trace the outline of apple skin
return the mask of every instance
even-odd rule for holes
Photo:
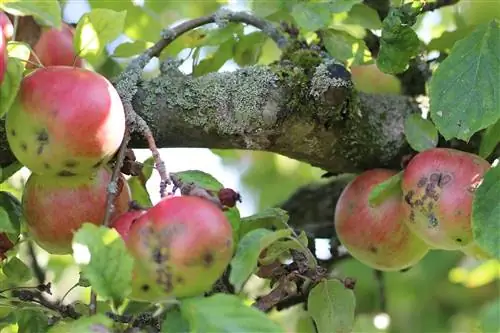
[[[107,166],[100,168],[90,175],[84,176],[62,177],[53,177],[40,175],[32,173],[25,184],[22,200],[22,208],[25,222],[30,235],[37,244],[51,254],[72,254],[72,241],[74,232],[85,222],[101,225],[106,211],[107,187],[111,179],[112,172]],[[113,203],[115,208],[111,218],[112,220],[128,210],[131,194],[128,184],[122,174],[118,179],[118,192]]]
[[[5,253],[14,247],[15,244],[8,238],[7,234],[3,233],[0,233],[0,262],[6,259]]]
[[[8,143],[17,160],[33,172],[42,175],[57,176],[86,175],[108,162],[118,150],[125,132],[125,115],[122,103],[116,90],[104,76],[89,70],[64,66],[54,66],[35,70],[23,78],[18,95],[6,117],[6,127]]]
[[[60,29],[53,27],[43,27],[40,36],[33,49],[33,50],[43,66],[47,67],[52,66],[66,66],[83,67],[83,62],[82,58],[77,56],[73,45],[74,33],[74,29],[69,25],[63,22]],[[35,63],[38,61],[36,59],[33,55],[30,60]],[[33,68],[33,64],[29,64],[27,68]]]
[[[133,300],[155,302],[165,301],[173,297],[180,298],[199,295],[209,290],[226,269],[232,257],[234,245],[231,225],[221,209],[208,200],[193,196],[182,196],[164,198],[133,223],[125,242],[129,251],[135,259],[132,283],[132,292],[128,297]]]
[[[139,218],[147,212],[147,210],[133,210],[124,213],[118,216],[114,219],[110,225],[113,228],[117,230],[117,231],[125,241],[128,239],[128,235],[131,227]]]
[[[449,148],[433,148],[419,153],[410,161],[403,173],[402,186],[404,201],[403,205],[407,224],[411,230],[431,246],[437,249],[448,250],[458,250],[463,249],[473,241],[473,237],[471,225],[471,216],[473,197],[475,190],[482,180],[483,175],[491,167],[488,162],[477,155]]]
[[[8,59],[7,44],[7,40],[11,39],[13,32],[13,26],[8,16],[4,12],[0,11],[0,85],[3,82],[7,68]]]
[[[392,75],[383,72],[378,68],[376,64],[369,64],[367,65],[359,65],[351,67],[351,77],[355,87],[359,91],[368,93],[391,94],[401,94],[401,84],[398,78]]]
[[[383,271],[398,271],[415,265],[428,253],[429,247],[424,242],[411,232],[405,223],[402,208],[402,197],[400,189],[389,195],[376,208],[369,205],[369,197],[371,190],[377,185],[395,175],[396,171],[384,169],[372,169],[362,173],[352,180],[344,189],[336,204],[335,215],[335,226],[338,239],[346,248],[352,256],[369,267]]]

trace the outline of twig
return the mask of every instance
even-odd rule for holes
[[[97,294],[92,288],[91,291],[89,307],[89,316],[92,316],[96,314],[97,312]]]
[[[386,305],[385,288],[385,284],[383,272],[379,270],[375,270],[374,272],[376,281],[378,286],[379,300],[379,308],[380,312],[385,313],[386,311]]]
[[[425,12],[433,11],[442,7],[449,6],[456,4],[461,0],[436,0],[438,1],[425,3],[422,7],[420,12],[422,13]]]
[[[68,305],[63,305],[59,303],[55,303],[48,300],[43,295],[40,291],[22,290],[15,290],[12,292],[12,296],[17,298],[22,301],[27,302],[34,302],[39,304],[50,310],[60,313],[63,318],[69,317],[73,319],[77,319],[82,316],[72,306]]]
[[[27,244],[29,255],[31,259],[31,263],[32,269],[37,280],[39,284],[44,284],[45,280],[45,272],[40,266],[37,260],[36,255],[32,241],[28,241],[28,244]]]

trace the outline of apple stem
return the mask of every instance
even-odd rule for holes
[[[374,273],[376,281],[378,286],[379,300],[379,311],[383,313],[386,313],[387,306],[386,305],[386,299],[385,294],[386,296],[385,287],[385,282],[384,275],[383,271],[378,270],[374,270]]]

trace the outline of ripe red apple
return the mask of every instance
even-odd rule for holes
[[[448,250],[457,250],[462,249],[474,240],[471,228],[471,214],[474,191],[480,183],[484,174],[491,166],[488,162],[477,155],[453,149],[443,148],[434,148],[419,153],[411,160],[404,171],[402,182],[402,188],[404,196],[404,208],[407,224],[412,231],[434,248]]]
[[[128,211],[118,216],[112,221],[111,226],[112,227],[117,230],[117,231],[125,241],[128,239],[128,235],[131,227],[141,216],[147,212],[146,210],[131,210],[133,211]]]
[[[11,38],[13,34],[13,26],[8,16],[4,12],[0,12],[0,85],[4,79],[7,66],[8,59],[7,44],[7,40]]]
[[[82,58],[77,56],[75,50],[73,42],[74,34],[74,30],[70,25],[63,23],[61,28],[58,29],[54,27],[43,27],[40,36],[33,49],[38,58],[43,66],[47,67],[52,66],[69,66],[82,67],[83,63]],[[36,63],[36,58],[32,56],[30,60]],[[34,66],[30,64],[27,68],[31,68]]]
[[[233,255],[233,239],[231,225],[221,209],[208,200],[192,196],[182,196],[163,199],[133,223],[126,241],[127,247],[135,259],[131,299],[143,301],[161,301],[173,297],[181,298],[198,295],[209,290],[219,277],[223,274]]]
[[[101,225],[103,221],[106,209],[107,187],[111,179],[112,171],[107,167],[101,167],[90,175],[67,177],[45,176],[32,173],[25,184],[22,200],[22,207],[25,220],[29,233],[37,244],[48,252],[54,254],[72,254],[72,241],[74,232],[85,222]],[[131,197],[130,190],[124,176],[120,175],[118,182],[118,193],[115,198],[112,219],[128,210]]]
[[[6,259],[5,253],[14,247],[14,243],[8,238],[7,234],[3,233],[0,233],[0,261]]]
[[[335,226],[338,239],[347,249],[351,255],[361,262],[375,269],[386,271],[395,271],[411,267],[421,260],[428,252],[429,248],[424,242],[411,232],[405,223],[402,208],[402,195],[399,188],[389,195],[377,206],[371,206],[369,202],[369,195],[373,188],[397,173],[395,171],[383,169],[374,169],[363,172],[359,175],[346,186],[337,201],[335,213]]]
[[[33,172],[42,175],[57,176],[86,175],[108,162],[118,149],[124,136],[125,126],[125,116],[123,106],[117,91],[104,76],[89,70],[64,66],[54,66],[35,70],[23,78],[20,89],[15,101],[6,117],[6,129],[9,146],[18,160]]]

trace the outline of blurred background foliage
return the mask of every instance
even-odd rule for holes
[[[373,270],[355,260],[345,260],[332,267],[332,275],[356,278],[357,319],[355,333],[500,333],[500,299],[499,294],[500,264],[495,260],[478,261],[459,252],[432,251],[418,264],[407,272],[385,273],[387,315],[381,314],[379,289]],[[90,66],[110,78],[120,72],[133,56],[143,51],[158,39],[164,27],[211,13],[224,6],[234,10],[252,10],[257,15],[278,23],[283,20],[298,25],[301,35],[311,42],[319,39],[314,30],[323,30],[325,37],[325,47],[332,55],[349,66],[368,65],[373,63],[363,39],[366,27],[375,32],[381,27],[381,22],[374,10],[359,1],[244,0],[238,1],[213,0],[197,1],[152,0],[129,1],[90,0],[86,1],[63,1],[65,21],[76,22],[83,13],[91,8],[110,8],[118,11],[127,10],[125,34],[108,48],[108,54],[98,59],[91,59]],[[187,33],[169,46],[161,55],[162,60],[173,57],[181,61],[180,69],[187,74],[200,75],[221,70],[230,71],[242,66],[270,63],[280,58],[280,51],[269,38],[255,29],[236,24],[217,23],[221,26],[212,25]],[[279,204],[299,187],[312,182],[326,181],[320,178],[324,171],[280,155],[264,152],[213,149],[212,153],[219,157],[223,169],[239,175],[239,190],[247,194],[253,212]],[[414,27],[422,41],[422,48],[429,60],[449,51],[453,44],[473,29],[475,25],[491,17],[499,17],[500,5],[495,1],[461,1],[458,5],[450,6],[422,16]],[[78,272],[71,256],[51,256],[37,247],[37,256],[53,284],[53,297],[63,296],[78,280]],[[313,332],[310,320],[299,305],[280,312],[275,311],[272,316],[291,332]],[[21,173],[0,185],[0,189],[11,192],[20,199],[26,173]],[[263,294],[269,287],[265,281],[255,277],[245,287],[250,297]],[[88,290],[77,287],[66,297],[66,301],[89,302]],[[382,79],[379,73],[372,75],[372,83],[361,80],[357,83],[359,89],[377,93],[374,83]],[[148,67],[147,77],[158,74],[158,61],[153,61]],[[380,87],[386,92],[399,93],[399,88]],[[20,258],[26,263],[30,263],[26,251],[20,253]],[[16,327],[5,327],[0,333],[16,332]],[[201,159],[198,165],[190,165],[191,169],[204,169]],[[154,173],[148,184],[156,184],[158,179]],[[0,288],[5,275],[3,271],[0,275]],[[148,151],[137,154],[147,157]],[[166,148],[161,154],[169,156]],[[392,0],[393,5],[403,1]],[[33,280],[28,276],[26,284]]]

